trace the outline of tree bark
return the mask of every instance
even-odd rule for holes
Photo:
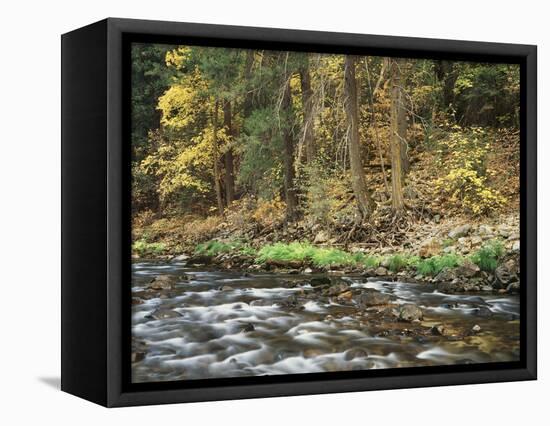
[[[214,185],[216,194],[217,206],[219,214],[223,214],[224,208],[222,193],[220,174],[219,165],[219,151],[217,134],[218,130],[217,118],[218,114],[218,101],[216,101],[213,113],[211,118],[212,122],[213,134],[213,152],[214,174]]]
[[[458,75],[454,68],[453,62],[444,60],[438,62],[436,66],[436,73],[439,80],[443,82],[443,93],[442,100],[444,109],[448,109],[450,105],[454,102],[454,89]]]
[[[305,147],[306,161],[309,165],[313,161],[315,157],[313,111],[313,92],[311,88],[311,81],[309,63],[309,54],[305,54],[305,58],[304,63],[300,70],[301,93],[302,97],[303,113],[304,145]]]
[[[405,98],[403,92],[403,80],[401,70],[398,68],[398,73],[399,79],[398,84],[399,97],[397,105],[397,132],[401,145],[401,149],[400,153],[401,157],[401,168],[403,178],[410,171],[410,162],[408,152],[407,129],[408,129],[407,118],[407,114],[405,102]],[[405,65],[404,60],[396,60],[397,65],[401,67]]]
[[[402,119],[403,103],[401,86],[401,78],[399,64],[397,60],[393,59],[391,61],[391,133],[390,144],[392,172],[392,208],[395,214],[400,214],[404,209],[404,204],[402,184],[402,138],[400,134],[400,118]]]
[[[246,83],[246,92],[244,97],[243,108],[243,114],[244,118],[249,117],[252,110],[253,104],[253,95],[251,79],[252,75],[252,71],[254,63],[254,50],[248,50],[246,55],[245,68],[244,74]]]
[[[284,85],[284,89],[282,103],[282,108],[284,115],[283,126],[283,142],[284,146],[283,155],[284,177],[284,184],[286,207],[286,216],[288,221],[295,221],[297,214],[297,198],[295,184],[294,150],[295,144],[291,126],[292,107],[291,100],[291,95],[290,78],[286,78]]]
[[[348,129],[348,141],[350,165],[352,177],[352,187],[357,203],[360,214],[363,219],[370,216],[374,206],[371,196],[367,188],[362,161],[359,136],[359,123],[358,112],[357,85],[355,73],[356,61],[356,56],[346,55],[345,59],[344,76],[344,90],[346,118]]]
[[[232,148],[229,146],[224,156],[225,170],[225,182],[226,202],[228,206],[233,202],[235,198],[234,168],[234,161]],[[230,143],[233,137],[232,120],[232,110],[230,101],[225,101],[223,109],[224,117],[224,127]]]

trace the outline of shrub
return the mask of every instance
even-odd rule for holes
[[[252,217],[260,226],[265,227],[271,226],[283,222],[285,217],[286,205],[278,196],[271,200],[258,199],[255,209],[252,214]]]
[[[499,260],[503,256],[504,252],[504,248],[502,243],[498,240],[494,240],[487,243],[483,246],[471,256],[472,262],[479,266],[481,270],[488,272],[493,272],[497,268]]]
[[[331,173],[327,171],[327,168],[317,163],[305,167],[300,190],[304,198],[304,216],[311,223],[319,224],[326,228],[330,228],[341,223],[346,223],[354,218],[356,211],[355,206],[349,202],[351,183],[351,176],[347,173]]]
[[[163,254],[166,249],[165,244],[161,243],[148,243],[145,239],[141,239],[136,241],[132,244],[132,251],[136,253],[140,256],[159,255]]]
[[[456,125],[458,131],[449,134],[447,138],[440,142],[439,152],[441,156],[438,162],[438,166],[447,173],[436,180],[436,188],[448,198],[448,202],[458,208],[468,210],[476,216],[489,214],[499,209],[506,203],[506,199],[496,190],[489,186],[488,177],[492,174],[486,170],[486,162],[490,147],[485,131],[479,128],[473,128],[469,130],[459,128]]]

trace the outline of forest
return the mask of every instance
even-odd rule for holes
[[[492,273],[505,252],[519,252],[519,65],[469,62],[152,44],[134,44],[132,50],[132,171],[133,257],[173,257],[183,253],[218,260],[220,264],[242,266],[345,268],[385,268],[387,273],[410,270],[417,275],[435,275],[447,266],[457,266],[468,258]]]
[[[518,65],[440,60],[148,44],[132,45],[132,381],[142,382],[438,365],[514,361],[519,359],[520,236],[519,229],[520,77]]]

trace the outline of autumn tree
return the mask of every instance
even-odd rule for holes
[[[296,191],[295,174],[295,143],[293,129],[293,113],[291,97],[292,95],[290,82],[291,74],[288,70],[284,75],[282,94],[281,110],[283,116],[281,129],[284,147],[283,152],[284,187],[286,206],[286,216],[289,221],[295,220],[297,216],[297,209],[298,203]]]
[[[371,213],[373,208],[373,202],[367,187],[363,168],[359,135],[359,123],[356,72],[356,66],[357,58],[352,55],[346,55],[344,66],[344,102],[345,106],[348,131],[348,138],[349,160],[350,164],[352,185],[359,211],[362,218],[368,217]]]
[[[224,206],[222,194],[221,182],[221,178],[219,166],[219,162],[220,154],[219,156],[218,137],[218,116],[219,102],[216,100],[211,119],[212,125],[212,147],[213,155],[214,185],[215,189],[218,213],[222,214],[224,210]]]
[[[310,54],[305,54],[299,70],[301,89],[303,116],[303,142],[305,149],[306,162],[309,164],[314,160],[315,154],[313,103],[313,91],[311,86],[310,63]]]
[[[391,58],[391,130],[390,143],[391,165],[392,189],[392,209],[397,214],[401,214],[404,209],[403,186],[402,154],[403,144],[403,124],[405,117],[403,103],[403,94],[401,86],[401,69],[400,71],[401,60]]]

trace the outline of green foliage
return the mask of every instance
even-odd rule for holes
[[[408,260],[406,256],[398,254],[395,254],[390,257],[388,261],[388,267],[390,271],[394,272],[398,272],[402,270],[408,266]]]
[[[497,268],[499,260],[501,259],[504,253],[504,247],[501,241],[497,240],[494,240],[487,243],[483,246],[471,256],[472,262],[479,266],[481,270],[488,272],[493,272]]]
[[[457,114],[463,123],[482,125],[494,124],[493,125],[519,126],[519,90],[520,78],[518,65],[494,64],[490,65],[471,62],[454,64],[458,72],[453,90]]]
[[[339,249],[331,248],[316,248],[314,251],[311,259],[314,265],[320,267],[331,267],[354,266],[358,263],[352,254],[346,252]]]
[[[244,125],[245,131],[238,139],[236,149],[242,159],[237,177],[238,183],[254,194],[267,199],[274,198],[280,189],[283,181],[281,156],[282,146],[282,140],[280,135],[277,131],[278,123],[276,110],[271,106],[255,109],[246,119]]]
[[[224,242],[216,240],[212,240],[207,242],[198,244],[195,249],[195,254],[198,255],[213,257],[223,253],[231,253],[229,252],[237,253],[249,256],[254,256],[257,252],[249,245],[238,241]]]
[[[215,256],[221,253],[229,252],[233,250],[233,246],[230,244],[222,242],[215,240],[203,243],[197,245],[195,249],[195,254],[200,255],[211,256]]]
[[[303,207],[305,217],[312,223],[319,224],[326,228],[329,228],[339,224],[346,223],[353,219],[356,213],[355,205],[349,202],[351,183],[350,174],[331,171],[319,161],[304,167],[301,188],[304,200]]]
[[[460,265],[462,263],[463,259],[459,256],[455,254],[447,254],[445,255],[438,255],[425,259],[416,258],[411,262],[411,266],[415,267],[417,274],[420,274],[424,276],[435,276],[445,269],[448,268],[453,268]]]
[[[378,256],[371,255],[367,255],[363,253],[356,253],[352,255],[352,256],[355,261],[357,266],[362,266],[368,269],[371,268],[375,268],[379,266],[381,262],[381,258]]]
[[[309,263],[317,267],[360,267],[371,268],[380,265],[380,258],[376,256],[372,256],[361,253],[349,253],[340,249],[317,247],[307,243],[302,243],[294,242],[289,244],[281,243],[277,243],[265,246],[258,252],[257,262],[264,263],[268,261],[291,262],[295,261]]]
[[[358,91],[358,126],[365,177],[377,207],[368,223],[372,230],[357,226],[358,217],[349,169],[348,120],[345,113],[344,55],[190,46],[174,46],[138,43],[132,46],[132,205],[134,213],[153,211],[156,218],[183,219],[179,228],[170,229],[171,238],[151,236],[150,241],[175,241],[190,245],[216,238],[222,228],[254,230],[255,235],[281,227],[288,218],[284,200],[291,188],[298,196],[296,218],[306,224],[303,229],[328,229],[332,234],[348,232],[350,241],[359,241],[362,235],[384,229],[383,211],[391,204],[392,191],[387,184],[390,168],[380,172],[391,155],[388,143],[391,136],[391,85],[384,76],[385,58],[370,56],[359,59],[355,72]],[[513,142],[520,137],[504,138],[495,136],[502,126],[512,126],[511,133],[516,134],[519,123],[519,66],[422,59],[403,59],[402,81],[406,110],[407,151],[412,169],[402,177],[405,196],[413,209],[424,203],[432,210],[440,209],[442,219],[458,215],[482,216],[500,212],[517,196],[519,151]],[[209,241],[196,250],[211,254],[239,251],[260,259],[305,260],[317,266],[378,267],[381,258],[360,253],[352,254],[336,249],[314,247],[304,242],[264,247],[259,255],[253,248],[233,242]],[[404,254],[388,257],[388,266],[393,272],[415,267],[433,275],[454,262],[448,257],[421,260]],[[498,256],[486,250],[475,254],[476,261],[485,269],[492,270]],[[159,247],[148,247],[147,238],[135,242],[136,251],[162,251]],[[255,200],[248,209],[242,201]],[[446,239],[443,246],[454,244]]]
[[[265,246],[260,249],[257,256],[256,261],[263,264],[269,260],[273,260],[285,262],[296,261],[304,261],[312,258],[315,248],[315,247],[308,243],[303,243],[296,242],[288,244],[282,243],[277,243]]]
[[[148,243],[145,239],[141,239],[136,241],[132,244],[132,251],[136,253],[141,257],[148,256],[156,256],[160,255],[164,253],[166,249],[166,245],[163,243]]]

